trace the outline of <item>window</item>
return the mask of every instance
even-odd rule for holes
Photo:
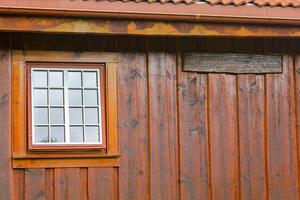
[[[12,142],[12,168],[30,168],[85,167],[119,166],[119,159],[120,155],[119,148],[118,123],[117,79],[118,53],[110,52],[84,52],[62,51],[33,51],[29,50],[23,51],[12,51]]]
[[[29,99],[29,104],[28,108],[31,109],[29,113],[29,128],[30,136],[29,147],[65,147],[105,147],[105,121],[103,96],[104,96],[104,69],[103,65],[91,64],[79,64],[35,63],[30,63],[28,66],[28,79],[29,91],[28,95]]]

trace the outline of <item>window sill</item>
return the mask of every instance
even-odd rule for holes
[[[107,155],[108,154],[102,155],[98,155],[100,154],[95,155],[87,154],[88,155],[80,154],[82,155],[74,154],[64,154],[62,155],[47,155],[47,157],[44,156],[46,155],[13,155],[12,159],[36,159],[34,158],[41,159],[45,159],[68,158],[118,158],[122,155],[119,154],[115,154]]]
[[[106,148],[105,144],[93,145],[53,145],[46,144],[44,145],[30,145],[30,148],[29,146],[28,151],[36,152],[39,151],[43,152],[47,152],[52,151],[50,152],[56,151],[60,153],[71,152],[83,152],[88,151],[101,152],[106,150]]]
[[[28,157],[26,156],[22,158],[21,157],[15,158],[12,161],[12,166],[14,169],[23,168],[49,168],[82,167],[119,167],[119,156],[113,157],[55,157]]]

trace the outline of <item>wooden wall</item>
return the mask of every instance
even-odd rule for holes
[[[0,154],[0,189],[0,200],[11,199],[11,195],[12,191],[11,188],[12,182],[11,157],[11,137],[10,124],[11,102],[10,104],[11,98],[10,92],[11,88],[10,86],[11,78],[11,61],[10,52],[9,48],[8,41],[0,36],[0,96]]]
[[[121,148],[121,162],[119,168],[71,168],[21,169],[13,170],[13,194],[15,199],[98,199],[144,200],[148,199],[159,200],[196,200],[212,199],[216,200],[249,199],[257,200],[262,199],[279,200],[300,199],[299,179],[300,175],[299,167],[300,95],[300,52],[297,48],[298,40],[201,38],[152,38],[81,36],[22,34],[11,34],[11,49],[119,51],[118,88],[118,126]],[[182,72],[179,51],[221,52],[278,53],[284,54],[284,69],[282,74],[274,74],[258,75],[206,74]],[[8,105],[1,96],[7,90],[0,85],[0,129],[6,129],[7,119],[2,109]],[[10,64],[5,56],[1,56],[0,77],[7,77],[11,71],[6,67]],[[0,164],[1,176],[0,183],[7,175],[3,170],[11,171],[4,163]],[[1,145],[0,157],[8,155],[7,145]],[[0,187],[0,199],[9,199],[5,195],[7,188]],[[8,131],[3,131],[3,135],[9,142]]]

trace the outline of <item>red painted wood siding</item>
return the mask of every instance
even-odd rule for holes
[[[103,49],[113,50],[117,48],[120,52],[118,74],[118,128],[121,146],[121,158],[120,167],[90,168],[20,169],[14,171],[14,194],[16,199],[100,199],[142,200],[146,199],[167,200],[242,199],[256,200],[265,199],[300,199],[299,194],[299,164],[300,84],[300,54],[292,53],[284,44],[290,44],[289,49],[294,47],[290,41],[215,39],[203,39],[177,40],[177,51],[191,50],[220,52],[224,51],[235,52],[260,52],[276,51],[284,54],[284,69],[282,74],[254,75],[205,74],[182,72],[180,56],[174,52],[173,39],[153,39],[147,43],[144,38],[130,38],[125,41],[120,37],[115,47],[112,38],[107,37],[107,41],[93,39],[97,45],[102,44]],[[79,49],[75,44],[68,46],[69,42],[62,42],[63,50]],[[41,38],[46,36],[29,36],[28,43],[34,43],[34,49],[45,49],[32,41],[34,37]],[[57,42],[53,38],[47,42],[54,50],[58,50]],[[91,46],[91,39],[85,39],[81,41],[89,41]],[[148,53],[142,46],[147,45]],[[98,46],[91,49],[97,50]]]

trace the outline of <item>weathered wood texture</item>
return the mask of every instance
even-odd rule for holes
[[[266,129],[267,139],[266,144],[269,181],[269,195],[270,199],[296,199],[299,194],[299,185],[297,175],[299,175],[299,170],[297,173],[297,143],[295,101],[294,75],[293,68],[294,70],[293,58],[290,56],[285,56],[284,61],[284,70],[283,74],[277,75],[267,75],[266,78]]]
[[[148,126],[149,128],[147,109],[147,79],[146,56],[145,54],[141,54],[123,53],[120,57],[120,63],[121,65],[118,72],[119,85],[118,90],[119,93],[118,98],[119,121],[120,141],[124,141],[120,143],[122,155],[120,161],[120,165],[122,165],[119,172],[120,176],[119,184],[120,188],[120,196],[123,199],[148,199],[149,197],[148,187],[149,181],[149,137]]]
[[[88,185],[92,186],[88,191],[88,196],[90,200],[104,199],[111,200],[118,199],[118,192],[116,187],[117,183],[115,179],[115,174],[117,169],[113,168],[89,168],[88,175],[89,173],[88,181]]]
[[[118,86],[118,128],[121,155],[119,167],[48,168],[34,169],[15,169],[13,175],[14,190],[15,199],[79,199],[164,200],[172,199],[193,200],[207,199],[216,200],[222,199],[272,200],[299,199],[300,155],[299,141],[300,113],[300,58],[297,47],[286,48],[286,44],[300,45],[298,40],[271,40],[216,38],[208,39],[198,38],[188,39],[180,38],[176,42],[178,52],[184,51],[246,53],[284,53],[283,66],[283,73],[277,74],[258,75],[252,74],[242,75],[184,72],[182,70],[180,53],[174,53],[174,38],[156,38],[147,43],[143,38],[128,38],[123,36],[118,38],[103,37],[69,36],[83,44],[79,47],[75,41],[64,36],[24,35],[22,40],[18,36],[12,46],[17,49],[64,50],[110,50],[119,51]],[[48,44],[37,42],[35,38]]]
[[[14,199],[18,200],[29,199],[27,200],[40,199],[45,199],[49,200],[53,199],[62,200],[74,200],[97,199],[113,200],[118,199],[118,189],[117,185],[118,181],[117,168],[58,168],[54,169],[16,169],[14,173]]]
[[[174,200],[179,199],[178,182],[178,150],[177,146],[178,142],[177,111],[176,74],[176,55],[164,53],[151,53],[148,54],[148,59],[149,97],[149,128],[150,134],[149,142],[150,140],[151,180],[151,195],[152,199],[170,199]]]
[[[267,55],[245,54],[218,53],[183,53],[183,68],[185,71],[198,72],[207,72],[230,73],[236,74],[247,73],[253,74],[274,73],[282,73],[282,57],[279,55]]]
[[[209,96],[208,94],[209,108],[208,110],[209,114],[210,144],[211,170],[212,199],[239,199],[239,160],[238,129],[237,100],[236,81],[236,77],[232,75],[228,75],[220,74],[222,75],[210,74],[208,78]]]
[[[239,75],[237,80],[238,104],[239,125],[240,157],[240,179],[241,199],[264,199],[266,196],[266,181],[265,148],[265,124],[264,120],[266,116],[264,107],[265,103],[264,75],[257,76],[253,75]]]
[[[208,119],[208,111],[207,113],[208,105],[207,92],[208,88],[207,83],[207,75],[192,73],[182,73],[180,67],[178,67],[178,105],[180,106],[179,113],[179,119],[180,127],[179,125],[180,151],[180,179],[181,199],[202,199],[204,200],[209,199],[209,187],[210,183],[209,168],[209,157]]]
[[[11,92],[10,94],[11,86],[11,59],[10,55],[11,55],[9,50],[0,50],[0,139],[0,170],[0,183],[1,187],[0,194],[0,200],[9,199],[11,198],[11,176],[12,178],[11,161],[10,157],[11,155],[11,130],[10,126],[11,106]],[[3,42],[1,38],[0,42]]]
[[[211,36],[236,37],[300,37],[300,29],[298,26],[288,25],[284,26],[279,24],[275,26],[260,24],[253,25],[249,21],[245,24],[237,23],[225,23],[192,22],[176,21],[180,19],[169,17],[175,20],[156,21],[152,20],[135,20],[95,18],[89,17],[79,19],[75,17],[49,17],[38,16],[34,17],[30,16],[0,16],[0,30],[8,32],[33,32],[56,33],[94,34],[125,35],[161,36]],[[231,22],[231,17],[227,20]],[[256,18],[253,23],[257,23]]]

